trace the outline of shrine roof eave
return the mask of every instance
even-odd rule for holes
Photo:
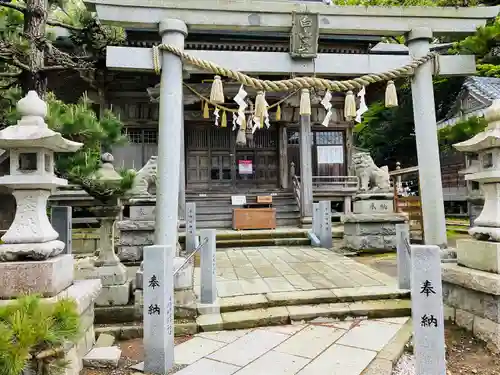
[[[476,7],[470,8],[448,7],[444,8],[432,7],[388,7],[334,6],[318,3],[299,3],[280,0],[269,1],[259,0],[241,0],[231,1],[209,0],[185,0],[181,2],[177,0],[83,0],[89,9],[96,11],[99,19],[105,23],[114,24],[131,29],[157,30],[159,22],[170,17],[183,20],[190,30],[229,30],[275,32],[289,32],[292,24],[292,12],[300,12],[319,13],[320,34],[367,35],[400,35],[419,27],[431,28],[435,35],[466,34],[473,34],[478,27],[485,25],[486,21],[494,18],[498,15],[500,7]]]
[[[452,145],[455,149],[461,152],[477,152],[493,148],[500,148],[500,129],[487,130],[477,134],[471,139]]]

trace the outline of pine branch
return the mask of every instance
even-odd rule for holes
[[[46,23],[51,26],[60,27],[73,31],[83,31],[83,29],[84,28],[71,25],[55,20],[48,19]]]
[[[73,31],[81,31],[84,29],[81,27],[75,26],[56,20],[52,19],[48,19],[45,24],[56,27],[60,27]],[[0,6],[4,6],[4,7],[16,10],[24,14],[27,12],[27,8],[25,6],[17,4],[14,4],[10,2],[5,2],[5,0],[0,0]]]
[[[0,60],[5,62],[8,64],[16,66],[16,67],[26,71],[30,71],[30,69],[27,65],[23,63],[15,56],[11,53],[10,56],[6,53],[5,54],[4,51],[0,55]]]
[[[20,12],[24,14],[26,12],[26,8],[23,6],[18,4],[14,4],[10,2],[5,2],[5,0],[0,0],[0,6],[3,6],[7,8],[13,9]]]
[[[8,90],[13,87],[17,85],[18,83],[18,81],[16,80],[13,81],[5,85],[0,86],[0,90]]]
[[[60,65],[56,65],[52,66],[46,66],[41,69],[41,71],[47,71],[62,70],[66,70],[67,68],[67,67]]]
[[[0,77],[7,78],[16,78],[22,73],[18,72],[0,72]]]

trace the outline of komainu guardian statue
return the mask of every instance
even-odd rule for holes
[[[148,196],[152,195],[151,190],[156,186],[157,174],[157,156],[151,156],[147,163],[138,171],[136,175],[131,189],[127,193],[128,196]]]
[[[365,152],[360,152],[353,155],[353,163],[356,175],[359,179],[360,184],[359,191],[362,192],[391,192],[390,178],[387,166],[377,167],[374,162],[369,153]]]

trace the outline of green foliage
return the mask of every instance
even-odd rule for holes
[[[122,123],[111,111],[105,110],[99,118],[93,110],[91,101],[85,96],[76,104],[67,104],[57,99],[53,94],[49,93],[46,99],[49,110],[46,120],[48,127],[60,133],[67,139],[85,144],[77,153],[61,153],[56,155],[55,165],[56,173],[67,179],[72,183],[80,185],[91,195],[100,200],[107,200],[108,198],[120,196],[131,187],[135,175],[134,171],[125,170],[119,171],[123,178],[120,185],[112,187],[99,182],[91,181],[91,176],[97,171],[101,164],[101,155],[103,150],[107,151],[111,150],[112,146],[125,143],[127,138],[122,135]],[[21,97],[20,89],[10,89],[8,97],[3,98],[5,118],[6,123],[12,124],[20,118],[16,110],[15,105]]]
[[[74,342],[80,337],[79,317],[74,300],[63,299],[52,304],[44,302],[40,297],[31,295],[20,298],[13,303],[6,306],[0,307],[0,375],[18,375],[28,366],[36,370],[35,375],[50,375],[59,373],[65,364],[62,360],[64,352],[59,349],[67,342]]]
[[[450,126],[443,128],[438,131],[438,136],[440,144],[441,150],[446,151],[451,150],[453,144],[467,140],[471,138],[478,133],[484,130],[487,125],[487,121],[482,117],[471,117],[471,118],[458,122],[454,126]]]
[[[380,101],[370,104],[369,109],[363,116],[363,122],[354,127],[356,145],[369,150],[376,164],[381,165],[387,165],[393,169],[398,161],[405,166],[417,165],[413,108],[410,85],[405,81],[398,89],[399,106],[395,108],[386,108],[384,102]],[[460,90],[463,82],[463,78],[436,78],[434,82],[434,91],[436,107],[436,113],[438,120],[444,117],[449,111],[454,103],[455,98]]]

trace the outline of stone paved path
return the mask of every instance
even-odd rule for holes
[[[360,320],[337,322],[330,320],[323,320],[315,323],[261,328],[243,330],[200,333],[190,340],[175,347],[175,363],[189,365],[175,375],[259,375],[263,374],[278,375],[360,375],[403,326],[409,318],[390,318],[377,320]]]
[[[395,286],[395,279],[368,266],[357,262],[352,259],[341,256],[324,249],[309,247],[294,246],[289,247],[232,248],[225,250],[218,250],[216,254],[217,260],[217,286],[218,296],[222,298],[245,295],[310,290],[344,288],[383,286]],[[195,286],[199,294],[200,270],[198,267],[195,271]]]

